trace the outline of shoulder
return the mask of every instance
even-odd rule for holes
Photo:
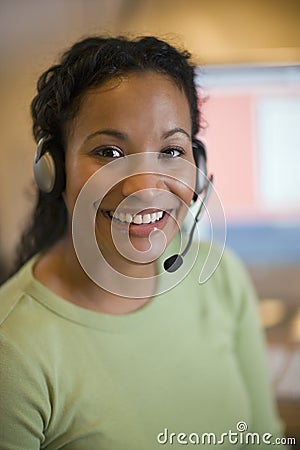
[[[252,283],[248,273],[245,265],[239,257],[230,249],[226,248],[223,253],[218,265],[216,269],[216,277],[218,277],[222,283],[226,284],[228,288],[232,294],[239,294],[243,291],[250,289],[252,290]],[[220,250],[213,249],[219,254]]]
[[[6,390],[19,392],[19,398],[26,397],[26,391],[38,405],[41,399],[47,399],[47,380],[51,380],[55,365],[60,356],[54,352],[60,348],[57,344],[57,325],[53,313],[47,308],[43,304],[33,292],[34,288],[34,279],[32,275],[32,268],[35,258],[27,263],[21,270],[3,285],[0,290],[0,377],[2,386],[7,386]],[[0,388],[0,396],[5,394]],[[15,398],[16,394],[10,397]],[[20,375],[22,380],[20,384]]]
[[[31,294],[31,286],[34,281],[32,273],[32,268],[36,258],[35,256],[23,266],[14,276],[1,286],[0,291],[0,334],[3,340],[24,349],[34,348],[38,342],[38,337],[47,322],[47,312],[41,305]]]
[[[47,424],[50,419],[50,406],[47,381],[50,373],[46,365],[47,353],[40,338],[41,334],[34,331],[40,327],[40,323],[35,313],[32,300],[26,292],[30,281],[27,272],[29,268],[27,264],[0,288],[0,414],[3,425],[3,442],[10,442],[14,438],[26,448],[32,448],[43,439],[43,423]]]
[[[193,243],[191,252],[187,259],[188,264],[192,265],[192,276],[198,276],[198,283],[204,285],[208,283],[209,285],[213,284],[216,286],[221,284],[223,288],[225,284],[231,291],[234,291],[248,287],[251,282],[245,266],[241,260],[231,249],[224,247],[205,241],[198,243]]]
[[[32,314],[32,308],[30,308],[30,297],[27,293],[27,288],[30,282],[30,272],[32,261],[30,261],[18,272],[1,286],[0,291],[0,341],[1,363],[9,367],[12,361],[16,361],[26,363],[25,353],[28,357],[32,349],[32,344],[36,338],[34,338],[34,330],[32,320],[29,324],[26,316]]]
[[[29,281],[29,267],[30,263],[29,262],[24,266],[12,277],[3,284],[0,288],[0,327],[2,326],[15,309],[20,301],[21,301],[23,296],[26,291],[26,286]]]
[[[199,254],[193,270],[198,282],[208,294],[208,301],[215,303],[217,307],[238,317],[246,307],[250,305],[256,307],[257,297],[251,280],[245,266],[238,256],[228,248],[224,249],[215,245],[211,245],[203,241],[200,245]]]

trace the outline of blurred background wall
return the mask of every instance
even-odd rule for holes
[[[176,45],[190,50],[199,68],[197,78],[200,96],[208,98],[203,107],[203,128],[201,135],[208,147],[209,169],[215,174],[216,186],[224,206],[228,223],[228,244],[245,260],[260,296],[261,317],[268,333],[270,367],[280,405],[281,412],[288,424],[288,434],[300,434],[300,226],[300,0],[107,0],[0,0],[0,205],[0,254],[3,275],[11,266],[14,256],[14,248],[33,205],[34,197],[32,162],[35,146],[32,138],[29,105],[34,94],[37,77],[71,44],[79,38],[96,33],[137,35],[156,34]]]

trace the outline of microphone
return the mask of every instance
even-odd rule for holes
[[[201,204],[196,214],[194,219],[194,223],[192,227],[189,235],[189,239],[185,248],[182,253],[173,255],[168,258],[164,261],[164,268],[167,272],[172,273],[176,271],[180,268],[183,263],[183,258],[189,250],[192,244],[193,236],[197,223],[200,219],[200,215],[203,209],[203,207],[210,194],[212,186],[213,180],[213,175],[211,175],[205,186],[205,194],[203,199],[201,199]],[[198,196],[199,199],[199,193]]]

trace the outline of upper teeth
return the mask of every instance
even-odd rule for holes
[[[145,224],[152,223],[161,219],[163,215],[163,211],[160,211],[151,213],[132,215],[130,213],[126,213],[126,214],[121,212],[119,213],[112,211],[108,212],[112,218],[117,219],[122,222],[138,224]]]

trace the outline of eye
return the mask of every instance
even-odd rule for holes
[[[110,146],[106,146],[104,147],[100,147],[93,151],[93,154],[94,156],[98,156],[106,158],[112,158],[110,159],[118,158],[124,156],[123,152],[118,148],[116,147]]]
[[[162,150],[161,154],[163,157],[176,158],[184,154],[185,154],[185,152],[182,148],[178,147],[169,147],[163,150]]]

